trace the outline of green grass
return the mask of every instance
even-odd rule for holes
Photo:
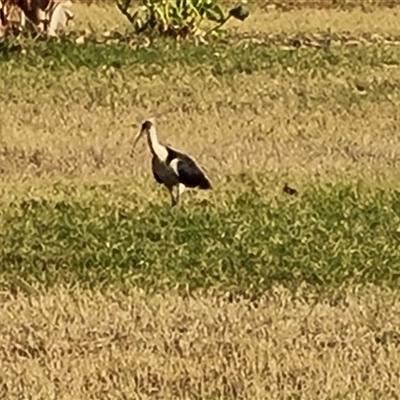
[[[48,188],[46,196],[20,197],[2,206],[0,226],[0,276],[3,284],[24,280],[30,282],[39,281],[46,285],[79,281],[88,286],[107,284],[137,285],[148,290],[211,288],[261,291],[276,283],[293,288],[303,282],[313,286],[334,286],[349,282],[397,285],[400,281],[400,192],[388,189],[370,188],[361,183],[310,187],[297,199],[283,194],[265,198],[262,188],[266,182],[249,180],[240,192],[222,188],[216,197],[201,201],[189,195],[185,199],[185,205],[171,212],[167,203],[145,203],[137,197],[131,187],[124,187],[119,183],[83,187],[60,184]]]
[[[269,100],[276,103],[282,95],[291,97],[296,100],[298,109],[314,109],[319,105],[327,105],[334,110],[339,104],[349,110],[363,103],[388,102],[388,96],[393,100],[398,98],[400,79],[397,68],[400,64],[400,49],[396,46],[377,44],[352,48],[342,47],[326,49],[304,48],[288,50],[271,43],[261,44],[251,43],[235,45],[217,41],[210,46],[191,43],[179,44],[161,40],[153,42],[149,47],[133,47],[126,43],[102,44],[91,40],[79,46],[71,40],[65,39],[61,41],[40,41],[18,46],[14,53],[5,44],[0,55],[0,72],[3,78],[0,84],[0,100],[8,104],[30,104],[37,108],[38,102],[53,103],[59,108],[71,103],[75,105],[85,103],[86,108],[98,105],[108,108],[117,109],[150,103],[154,105],[166,104],[165,90],[182,92],[182,77],[187,76],[203,89],[215,90],[223,84],[227,96],[208,105],[212,110],[216,107],[248,108],[257,102]],[[257,98],[247,102],[239,97],[232,99],[232,91],[238,93],[252,85],[257,89]],[[201,95],[199,88],[184,100],[191,108],[199,110],[203,105],[199,99]],[[362,94],[354,88],[359,82],[366,89]],[[147,83],[150,77],[160,83],[152,87]],[[280,79],[281,89],[272,83],[270,79]],[[263,84],[257,86],[254,82],[261,79]],[[287,86],[297,89],[290,94]]]
[[[400,65],[400,52],[396,46],[377,44],[359,47],[342,47],[326,49],[304,48],[297,49],[293,48],[286,49],[272,43],[248,43],[235,45],[234,43],[217,41],[210,46],[187,43],[178,44],[162,40],[157,40],[147,47],[122,42],[107,44],[90,40],[79,46],[73,40],[64,39],[60,41],[48,41],[28,42],[24,45],[20,44],[3,44],[0,48],[0,58],[3,70],[40,68],[51,71],[64,70],[73,71],[80,68],[94,69],[132,67],[141,76],[151,76],[177,66],[185,66],[198,71],[211,72],[214,76],[242,73],[249,74],[260,71],[269,71],[270,75],[288,74],[288,68],[303,73],[319,75],[351,68],[354,73],[370,68],[376,68],[389,65],[395,66]]]

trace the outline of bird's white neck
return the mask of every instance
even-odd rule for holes
[[[149,129],[147,137],[148,141],[149,148],[153,155],[157,156],[161,161],[166,161],[168,155],[168,151],[167,150],[164,146],[159,143],[157,135],[154,126],[150,126],[152,127]]]

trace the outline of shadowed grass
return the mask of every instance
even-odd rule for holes
[[[124,189],[125,198],[112,194],[119,191],[114,184],[82,188],[71,186],[56,186],[48,191],[59,194],[23,199],[3,205],[0,233],[2,245],[0,252],[1,280],[6,284],[16,279],[31,281],[39,280],[47,285],[78,280],[89,285],[104,283],[122,283],[133,279],[135,284],[146,289],[161,290],[177,287],[193,289],[214,287],[261,291],[278,283],[292,288],[303,282],[312,285],[339,285],[347,281],[398,285],[400,276],[399,224],[400,220],[400,193],[394,190],[372,189],[361,184],[309,187],[299,198],[289,198],[281,194],[276,197],[266,197],[262,188],[268,182],[246,179],[241,191],[219,188],[217,196],[206,200],[185,199],[188,204],[171,211],[167,203],[145,204],[138,200],[132,187]]]
[[[370,68],[400,65],[400,51],[396,46],[373,44],[369,46],[319,49],[311,48],[285,48],[272,44],[246,43],[242,44],[224,43],[217,41],[211,45],[198,45],[191,43],[178,44],[158,39],[150,46],[132,45],[123,42],[107,44],[90,41],[80,45],[69,39],[63,39],[59,41],[28,42],[24,45],[15,44],[1,47],[0,58],[3,62],[2,69],[8,71],[17,67],[21,71],[25,68],[39,68],[54,71],[61,69],[73,71],[79,68],[100,69],[112,67],[117,69],[126,66],[133,67],[139,75],[152,76],[175,66],[195,68],[199,71],[210,72],[216,76],[220,75],[242,73],[249,74],[259,71],[267,71],[272,75],[288,73],[288,68],[304,73],[323,73],[334,72],[344,68],[351,68],[355,73]]]

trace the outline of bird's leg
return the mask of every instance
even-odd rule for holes
[[[167,187],[168,190],[170,194],[171,200],[171,207],[174,207],[177,203],[177,201],[174,196],[173,191],[173,187]]]
[[[179,183],[177,189],[177,196],[176,200],[178,204],[180,197],[185,190],[186,189],[185,185],[184,185],[181,183]]]
[[[178,188],[179,192],[179,195],[183,195],[181,194],[186,190],[186,186],[184,184],[180,183],[179,184]]]

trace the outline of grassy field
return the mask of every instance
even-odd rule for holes
[[[4,399],[26,398],[28,392],[33,399],[60,399],[65,400],[88,399],[222,399],[395,399],[400,388],[398,373],[400,367],[397,352],[400,340],[397,327],[400,322],[397,310],[400,305],[399,295],[382,290],[363,289],[356,295],[345,290],[323,301],[304,292],[295,297],[281,288],[277,288],[258,302],[244,300],[232,303],[225,297],[197,295],[188,299],[171,295],[150,297],[137,293],[122,295],[114,291],[99,293],[55,291],[27,296],[2,296],[2,316],[0,328],[0,365],[2,373],[0,393]]]
[[[285,12],[278,7],[265,12],[250,4],[252,15],[243,23],[231,23],[225,37],[202,44],[135,37],[114,7],[76,4],[72,7],[76,17],[69,36],[57,41],[14,39],[0,43],[0,295],[3,306],[0,315],[0,398],[65,399],[266,399],[390,399],[399,394],[397,313],[400,276],[400,214],[399,167],[400,45],[397,9],[302,9]],[[180,207],[170,210],[168,192],[155,183],[150,171],[150,155],[144,140],[131,157],[132,142],[143,119],[155,116],[161,140],[194,156],[212,178],[213,192],[185,192]],[[286,182],[300,192],[291,197],[281,190]]]

